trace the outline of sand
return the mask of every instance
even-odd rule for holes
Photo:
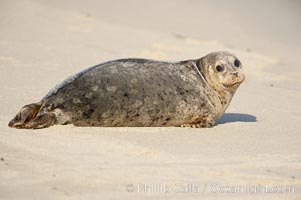
[[[301,7],[299,1],[229,1],[225,2],[184,0],[168,1],[140,1],[136,0],[122,1],[57,1],[36,0],[18,1],[1,0],[0,5],[0,114],[0,199],[199,199],[301,199],[301,193],[301,105],[301,67],[299,60],[301,53]],[[216,50],[226,50],[234,52],[242,61],[247,80],[239,89],[226,113],[215,127],[210,129],[171,128],[84,128],[71,126],[56,126],[40,130],[20,130],[9,128],[7,124],[23,105],[38,101],[55,85],[71,75],[85,68],[111,59],[131,57],[140,57],[170,61],[197,58]]]

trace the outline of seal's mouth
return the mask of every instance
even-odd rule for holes
[[[237,88],[243,81],[244,83],[245,77],[242,73],[241,75],[239,75],[235,81],[229,84],[224,84],[224,83],[222,84],[224,88],[230,89],[231,88]]]
[[[243,81],[238,81],[231,84],[221,84],[226,88],[232,88],[237,87],[244,81],[242,80]]]

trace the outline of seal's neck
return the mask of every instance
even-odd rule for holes
[[[198,69],[196,62],[198,61],[192,61],[192,64],[195,69],[201,78],[204,83],[205,83],[208,88],[209,86],[209,85],[204,75],[199,68]]]
[[[222,108],[222,112],[223,114],[228,107],[231,101],[234,94],[234,92],[228,91],[218,91],[217,93],[220,100],[220,101]]]
[[[204,75],[201,67],[198,62],[198,60],[194,61],[196,62],[192,62],[193,65],[195,69],[200,76],[202,80],[205,84],[209,90],[213,91],[215,94],[213,98],[212,96],[210,97],[214,99],[210,99],[211,103],[216,107],[219,112],[218,116],[219,115],[222,115],[228,107],[230,103],[235,92],[236,91],[232,91],[216,88],[210,84],[208,82]]]

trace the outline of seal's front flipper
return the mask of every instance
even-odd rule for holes
[[[10,121],[8,125],[9,127],[20,128],[26,128],[25,126],[30,120],[34,119],[39,111],[43,104],[42,102],[38,102],[40,103],[35,103],[27,105],[25,105],[15,117]]]
[[[181,127],[185,127],[198,128],[212,128],[215,124],[215,120],[210,116],[203,116],[199,119],[201,120],[194,121],[196,122],[181,125]]]

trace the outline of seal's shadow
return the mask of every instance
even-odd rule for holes
[[[256,116],[251,115],[249,114],[233,113],[226,113],[218,120],[217,124],[222,124],[234,122],[256,122],[257,120]]]

